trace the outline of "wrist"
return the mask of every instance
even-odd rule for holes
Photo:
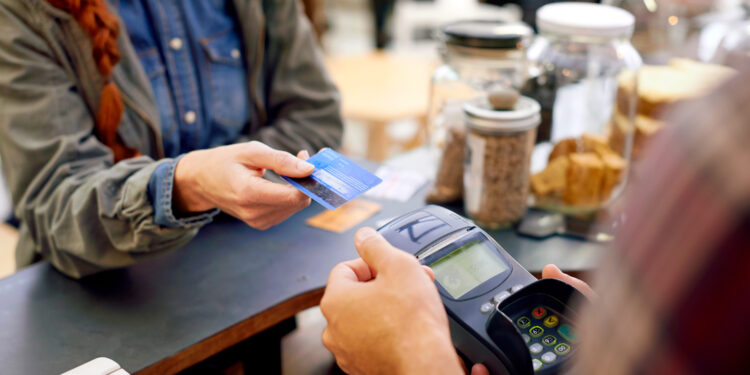
[[[175,167],[174,175],[173,196],[173,205],[181,212],[186,213],[201,212],[210,210],[216,207],[205,199],[205,195],[200,188],[199,169],[196,161],[201,159],[198,154],[202,151],[193,151],[182,156]]]
[[[402,357],[399,366],[398,374],[416,374],[420,373],[427,374],[464,374],[464,370],[459,362],[458,355],[453,345],[447,329],[425,330],[420,335],[411,335],[414,339],[401,350],[402,353],[408,353],[408,356]]]

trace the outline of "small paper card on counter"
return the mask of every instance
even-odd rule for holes
[[[375,175],[382,179],[382,183],[365,193],[365,196],[371,198],[406,202],[410,200],[420,188],[424,186],[428,179],[424,174],[415,171],[386,166],[382,166],[376,171]]]
[[[328,209],[333,210],[337,208],[382,182],[381,179],[338,153],[330,149],[325,149],[306,160],[315,166],[315,171],[307,178],[293,178],[281,176],[295,187]]]
[[[310,226],[337,233],[342,233],[352,228],[361,223],[376,213],[381,209],[381,205],[374,202],[359,199],[355,199],[334,210],[325,211],[308,219],[306,222]]]

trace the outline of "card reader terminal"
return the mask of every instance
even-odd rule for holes
[[[393,245],[416,256],[421,264],[427,265],[434,271],[436,284],[449,317],[452,339],[459,353],[471,363],[482,363],[494,374],[553,374],[558,372],[561,364],[574,354],[576,339],[573,323],[576,313],[569,303],[583,297],[578,291],[564,282],[550,279],[538,280],[513,259],[494,239],[472,222],[444,208],[437,206],[428,206],[399,217],[381,227],[378,231]]]

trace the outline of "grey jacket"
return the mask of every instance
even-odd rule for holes
[[[167,161],[163,154],[158,111],[149,81],[131,44],[123,23],[118,44],[122,57],[112,76],[121,90],[126,109],[118,133],[125,144],[139,150],[144,156],[114,164],[111,151],[94,137],[93,120],[103,82],[92,59],[91,41],[70,15],[51,6],[45,0],[0,0],[0,153],[3,173],[12,195],[15,215],[22,221],[16,259],[19,266],[27,265],[40,258],[48,259],[58,269],[73,277],[81,277],[104,269],[126,266],[162,251],[178,248],[196,235],[198,228],[168,229],[154,224],[152,207],[147,195],[147,183],[156,166]],[[273,147],[294,151],[339,146],[342,130],[338,94],[325,70],[309,25],[302,15],[296,0],[234,0],[241,25],[253,116],[242,140],[257,139]]]

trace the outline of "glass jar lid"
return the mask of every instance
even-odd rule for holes
[[[577,36],[608,37],[612,38],[621,37],[629,37],[633,34],[635,19],[633,15],[627,11],[613,6],[591,3],[563,2],[545,5],[537,11],[536,20],[540,32]]]
[[[488,49],[516,49],[521,48],[522,42],[533,34],[533,29],[522,23],[510,23],[498,21],[486,20],[470,20],[451,23],[441,27],[441,31],[445,38],[447,44],[464,47]]]
[[[532,129],[538,126],[541,122],[540,110],[541,108],[537,101],[529,97],[521,96],[512,110],[493,110],[487,100],[465,104],[463,108],[467,123],[468,128],[480,131],[486,133],[507,133],[520,132]]]

